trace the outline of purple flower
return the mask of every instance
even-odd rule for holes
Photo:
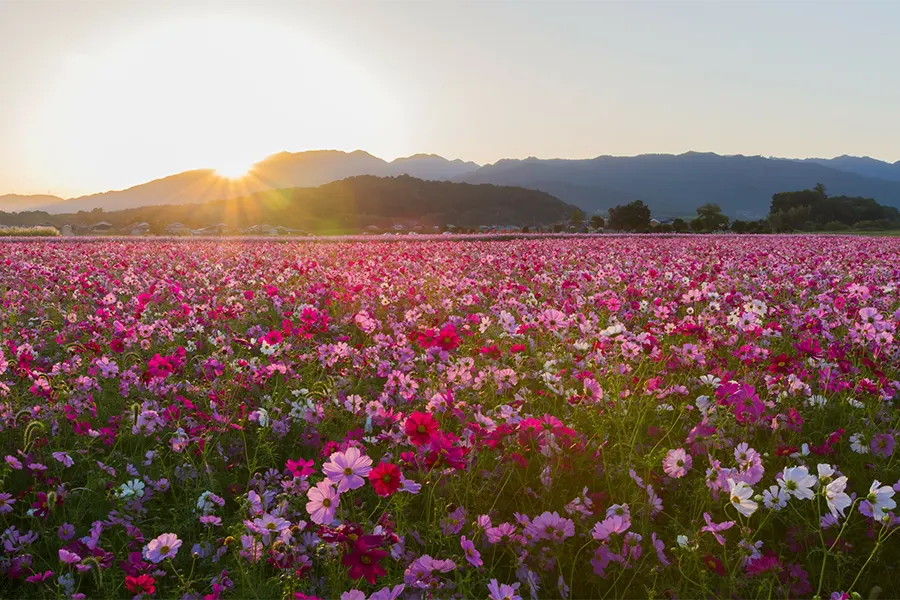
[[[405,584],[399,584],[391,588],[385,587],[369,596],[369,600],[396,600],[398,598],[405,588]]]
[[[505,584],[501,584],[495,579],[491,579],[488,585],[489,596],[487,597],[491,600],[523,600],[516,592],[520,585],[521,584],[517,582],[511,585]]]
[[[73,538],[75,534],[75,526],[69,523],[64,523],[58,527],[58,536],[62,541],[67,541]]]
[[[0,493],[0,515],[5,514],[12,512],[13,508],[12,506],[16,501],[11,494],[7,493]]]
[[[654,531],[651,535],[651,540],[657,555],[658,560],[663,567],[669,566],[670,562],[665,555],[664,551],[665,547],[664,543],[657,536]]]
[[[479,567],[483,565],[480,553],[475,547],[473,542],[469,540],[463,535],[461,538],[461,546],[464,551],[466,560],[475,567]]]
[[[895,438],[889,433],[884,433],[873,436],[869,444],[872,455],[879,455],[885,458],[890,457],[893,453],[895,446]]]
[[[459,533],[462,529],[463,524],[466,518],[466,511],[461,507],[457,507],[447,518],[442,521],[441,526],[442,532],[446,535],[454,535]]]

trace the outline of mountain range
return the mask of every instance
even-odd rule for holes
[[[353,152],[325,150],[293,153],[283,152],[268,157],[255,165],[247,176],[233,181],[210,170],[191,170],[125,189],[67,199],[50,196],[0,195],[0,211],[40,210],[55,213],[72,213],[100,208],[106,211],[129,209],[144,206],[199,203],[246,196],[263,191],[288,188],[313,187],[359,175],[387,177],[406,175],[422,179],[515,186],[543,191],[592,214],[637,199],[645,200],[656,217],[690,216],[702,203],[717,203],[732,218],[756,218],[766,216],[773,193],[805,189],[822,182],[829,194],[870,197],[885,205],[900,207],[900,162],[890,163],[867,157],[840,156],[835,158],[788,159],[692,152],[681,154],[648,154],[629,157],[603,156],[590,159],[505,159],[486,165],[423,154],[387,161],[360,150]]]

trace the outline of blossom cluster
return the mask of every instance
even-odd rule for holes
[[[89,241],[0,244],[0,597],[319,598],[373,600],[433,598],[744,597],[851,597],[880,588],[885,597],[899,597],[900,461],[894,450],[900,427],[900,240],[821,236],[685,236],[655,239],[624,236],[601,238],[371,242],[179,241]]]

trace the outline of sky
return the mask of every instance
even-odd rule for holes
[[[503,158],[572,158],[694,151],[803,158],[861,154],[893,162],[900,160],[900,2],[891,0],[714,0],[710,1],[590,0],[460,0],[202,1],[0,0],[0,193],[48,193],[66,197],[128,187],[185,170],[209,167],[234,176],[271,153],[315,149],[364,150],[386,159],[423,152],[489,164]]]

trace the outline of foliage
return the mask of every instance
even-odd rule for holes
[[[672,223],[673,231],[679,233],[687,233],[690,228],[689,224],[684,219],[679,217],[674,219]]]
[[[691,228],[696,231],[707,232],[712,232],[728,229],[729,218],[723,214],[721,207],[717,204],[704,204],[696,209],[697,216],[691,223]]]
[[[47,226],[35,226],[33,227],[0,227],[0,237],[53,237],[61,235],[56,228]]]
[[[595,229],[601,229],[605,227],[606,222],[603,216],[599,215],[591,215],[590,222],[591,226]]]
[[[836,222],[849,226],[853,226],[862,221],[880,221],[884,224],[878,228],[900,227],[900,211],[894,207],[884,206],[870,198],[839,196],[828,196],[824,187],[820,183],[812,189],[790,192],[784,192],[773,195],[770,210],[769,219],[774,229],[781,231],[787,231]]]
[[[645,232],[649,230],[650,226],[650,219],[651,215],[650,210],[643,201],[637,200],[625,205],[619,205],[610,209],[608,223],[609,227],[618,231]]]

